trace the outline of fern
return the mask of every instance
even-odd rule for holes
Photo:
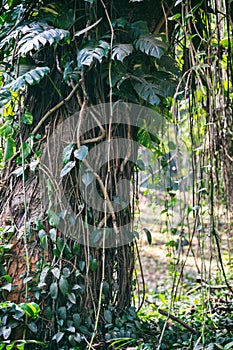
[[[8,85],[7,87],[11,89],[13,91],[17,91],[24,88],[28,85],[35,85],[39,83],[44,77],[45,75],[49,74],[50,70],[48,67],[36,67],[36,68],[26,73],[19,77]]]
[[[124,58],[131,54],[133,50],[133,45],[129,44],[118,44],[113,48],[112,59],[116,59],[122,62],[123,62]]]
[[[160,59],[162,55],[166,52],[167,48],[167,45],[163,42],[162,42],[160,38],[156,38],[154,35],[150,34],[145,34],[147,35],[140,36],[139,39],[136,40],[135,44],[135,48],[147,54],[147,55],[155,57]]]
[[[109,44],[105,41],[100,40],[97,42],[95,41],[89,42],[87,46],[86,46],[78,52],[77,59],[79,69],[80,67],[81,69],[83,65],[87,66],[90,66],[93,62],[95,59],[101,63],[103,59],[103,58],[108,56],[109,48],[110,48]]]

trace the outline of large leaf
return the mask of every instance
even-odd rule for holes
[[[138,82],[134,84],[134,88],[137,93],[139,96],[139,97],[148,102],[152,105],[157,105],[160,103],[160,99],[158,96],[160,93],[159,89],[152,83],[147,82],[146,80],[142,80],[141,82]]]
[[[20,76],[15,80],[8,85],[9,88],[14,91],[17,91],[24,88],[28,85],[35,85],[39,83],[44,77],[44,76],[49,74],[51,72],[50,71],[49,67],[36,67],[36,68]]]
[[[48,44],[51,45],[55,42],[57,43],[65,38],[71,37],[69,31],[63,29],[55,28],[45,25],[41,23],[34,23],[24,27],[21,31],[25,35],[19,41],[17,45],[18,53],[24,55],[33,50],[37,51],[42,47]]]
[[[4,161],[6,161],[10,159],[14,154],[16,149],[16,144],[14,139],[12,138],[8,138],[6,142],[6,145],[4,153]]]
[[[52,27],[45,23],[39,22],[31,22],[33,23],[28,23],[17,27],[17,28],[10,32],[10,34],[5,36],[5,37],[0,43],[0,49],[7,45],[13,40],[15,40],[19,37],[21,37],[17,44],[16,48],[19,54],[25,54],[29,52],[34,49],[39,50],[43,46],[47,44],[51,45],[56,42],[63,40],[64,38],[69,39],[70,35],[69,31],[63,29],[57,28]]]
[[[77,57],[77,61],[79,69],[80,67],[81,69],[83,65],[86,66],[90,66],[93,62],[95,60],[99,61],[101,63],[103,59],[103,58],[108,56],[109,49],[110,47],[108,43],[105,41],[101,40],[97,42],[95,41],[89,41],[87,46],[86,46],[79,51]]]
[[[165,53],[167,49],[167,45],[158,37],[153,36],[155,35],[150,34],[146,34],[139,37],[140,38],[136,40],[135,44],[135,48],[145,53],[150,56],[152,56],[156,58],[161,58],[161,56]]]
[[[131,44],[119,44],[115,46],[114,46],[112,55],[112,59],[116,59],[122,62],[123,62],[124,58],[131,54],[133,50],[133,45]]]
[[[11,93],[11,92],[5,89],[2,89],[0,92],[0,108],[7,104],[11,99],[12,98]]]

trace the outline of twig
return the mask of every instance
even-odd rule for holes
[[[54,112],[61,107],[70,100],[78,88],[79,87],[79,83],[77,83],[74,87],[73,89],[67,97],[52,108],[45,114],[34,129],[33,128],[32,134],[35,134],[40,128],[49,116]]]
[[[164,310],[160,309],[158,309],[158,311],[160,314],[165,316],[180,324],[184,327],[190,331],[194,333],[197,333],[197,331],[191,326],[187,324],[182,320],[179,318],[171,314]]]

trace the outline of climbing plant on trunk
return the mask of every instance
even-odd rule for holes
[[[5,304],[5,310],[10,307],[19,308],[20,320],[26,315],[24,323],[10,323],[6,326],[9,332],[4,335],[4,341],[22,339],[21,346],[31,339],[42,338],[44,343],[50,343],[49,348],[68,349],[72,347],[91,348],[93,341],[102,340],[99,331],[109,333],[119,316],[126,312],[130,312],[129,322],[135,334],[137,326],[135,310],[132,306],[132,298],[135,291],[134,270],[135,242],[132,219],[137,189],[135,164],[126,159],[109,159],[96,173],[89,169],[81,179],[86,187],[95,179],[100,197],[108,203],[115,200],[118,205],[117,186],[119,179],[126,178],[134,183],[132,197],[126,206],[116,214],[97,211],[87,205],[77,188],[79,179],[77,170],[92,148],[112,138],[126,138],[146,144],[138,126],[130,127],[129,123],[111,123],[111,112],[118,101],[143,105],[157,112],[175,90],[178,71],[172,58],[167,55],[168,46],[164,37],[151,33],[147,23],[141,14],[142,4],[127,4],[127,14],[123,2],[85,1],[73,2],[26,1],[7,1],[1,9],[1,83],[0,104],[4,107],[3,120],[0,132],[2,139],[3,182],[1,198],[1,224],[3,228],[3,240],[6,244],[2,256],[11,248],[13,254],[8,260],[7,268],[2,266],[2,275],[8,276],[9,287],[2,289],[2,296],[15,304]],[[96,230],[93,242],[102,244],[86,244],[64,234],[59,225],[66,215],[64,211],[56,211],[52,203],[60,189],[53,187],[54,174],[49,175],[45,183],[39,181],[38,171],[47,172],[41,165],[41,161],[46,153],[50,161],[56,146],[54,130],[73,115],[77,115],[79,127],[90,123],[87,131],[63,147],[61,179],[60,184],[69,199],[69,203],[75,216],[82,216],[82,222],[104,230],[102,234],[124,222],[132,228],[131,240],[105,248],[105,236],[101,239]],[[100,125],[95,114],[91,123],[83,117],[89,107],[108,103],[110,116]],[[40,192],[47,193],[47,202],[41,201]],[[39,306],[41,310],[40,318],[36,322],[32,319],[38,317]],[[9,335],[15,327],[15,339]],[[162,8],[159,3],[158,9],[162,18]],[[85,225],[79,230],[87,230]]]

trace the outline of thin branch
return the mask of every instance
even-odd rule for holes
[[[78,88],[79,87],[79,83],[77,83],[74,87],[73,89],[67,97],[52,108],[45,114],[34,129],[33,128],[32,134],[33,134],[37,133],[40,128],[50,115],[61,107],[65,104],[71,99]]]

